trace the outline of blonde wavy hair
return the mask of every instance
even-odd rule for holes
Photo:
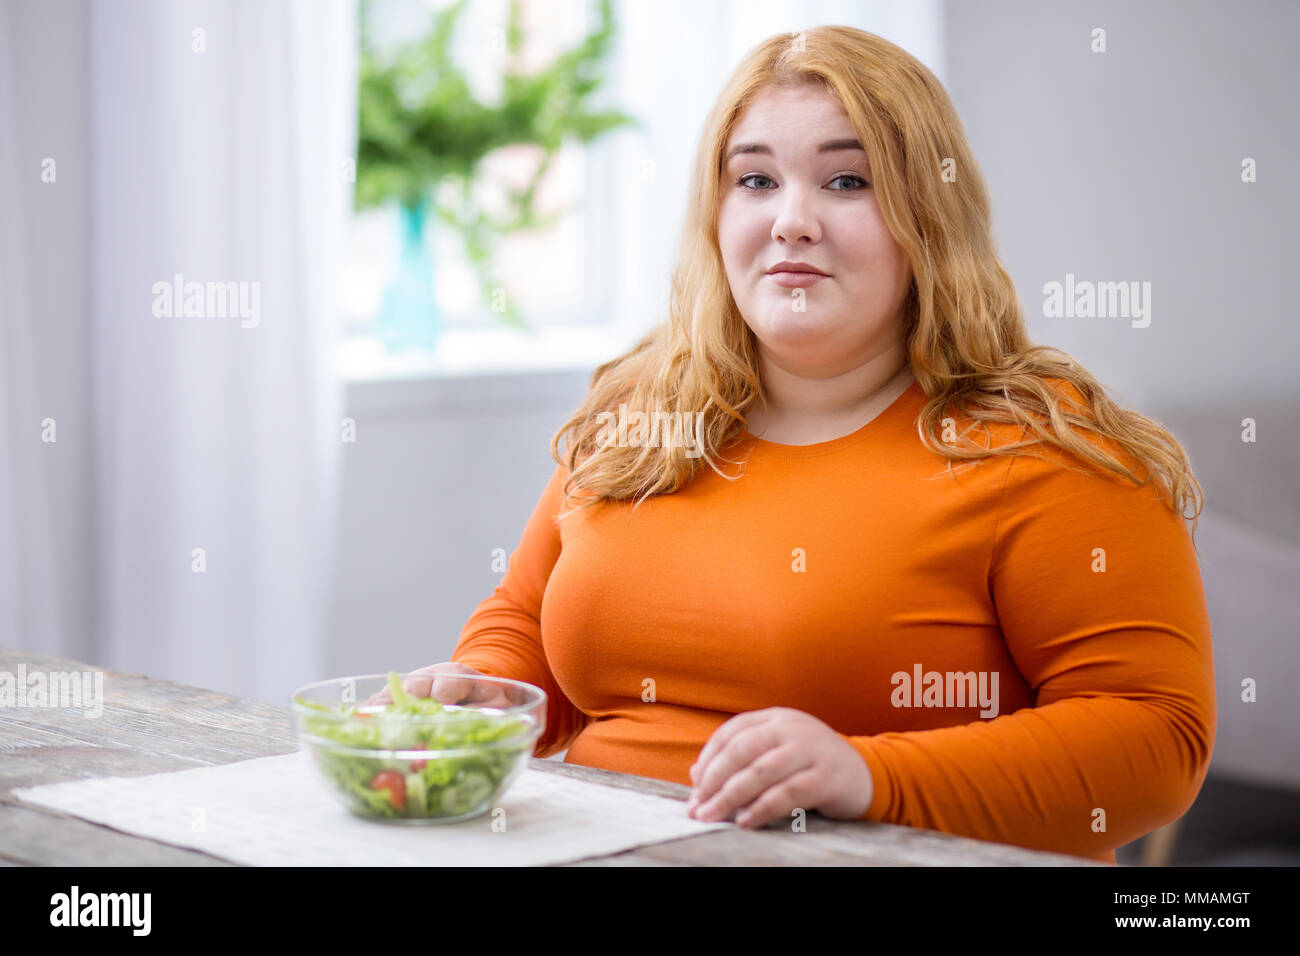
[[[682,489],[707,465],[722,474],[715,463],[746,426],[745,412],[763,399],[755,341],[732,296],[717,239],[723,153],[741,114],[761,88],[816,83],[838,99],[868,154],[876,200],[888,229],[912,263],[913,281],[903,309],[906,355],[927,402],[917,422],[919,440],[951,463],[1008,455],[1043,441],[1143,486],[1155,478],[1165,503],[1185,518],[1188,503],[1194,504],[1192,538],[1204,499],[1180,443],[1158,423],[1115,405],[1098,380],[1059,350],[1030,344],[1013,283],[995,253],[986,188],[949,95],[928,69],[905,50],[873,34],[845,26],[823,26],[797,34],[772,36],[748,53],[720,93],[701,135],[666,318],[625,354],[597,367],[586,399],[551,440],[552,457],[569,471],[560,519],[603,501],[642,500]],[[642,443],[636,448],[609,442],[605,424],[622,403],[633,410],[699,420],[694,457],[676,442]],[[993,448],[942,441],[940,429],[950,403],[975,423],[1020,425],[1035,436]],[[1144,481],[1101,445],[1109,437],[1146,472]],[[1074,386],[1084,403],[1068,402],[1053,379]],[[955,161],[956,181],[943,182],[940,175],[945,160]],[[1101,436],[1101,441],[1081,439],[1075,428]],[[560,439],[568,435],[567,450],[560,454]]]

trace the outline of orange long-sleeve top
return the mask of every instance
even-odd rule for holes
[[[1114,849],[1180,816],[1192,804],[1208,769],[1216,722],[1210,624],[1195,550],[1185,521],[1158,499],[1154,481],[1143,488],[1046,445],[953,468],[919,441],[915,424],[926,397],[916,381],[883,412],[849,436],[797,447],[743,435],[722,452],[744,466],[720,465],[733,482],[707,468],[677,493],[647,499],[634,511],[630,502],[605,503],[556,523],[567,469],[557,465],[492,596],[480,603],[465,625],[452,658],[489,674],[535,683],[549,694],[547,726],[534,754],[546,757],[568,747],[565,761],[689,784],[688,769],[713,732],[734,714],[776,706],[800,709],[824,721],[858,750],[873,777],[873,797],[861,817],[1116,863]],[[1113,441],[1076,430],[1077,435],[1111,450],[1143,479],[1147,473]],[[995,423],[988,434],[995,443],[1020,439],[1020,428]],[[1052,379],[1066,397],[1082,398],[1071,384]],[[969,421],[952,414],[959,432]]]

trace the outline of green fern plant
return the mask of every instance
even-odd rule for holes
[[[370,28],[373,0],[361,0],[358,146],[354,203],[357,211],[395,201],[410,209],[429,203],[438,218],[459,234],[486,301],[493,302],[506,325],[527,328],[510,296],[493,295],[503,284],[492,273],[492,255],[497,238],[513,231],[546,228],[570,210],[539,216],[534,207],[535,192],[558,150],[569,140],[589,143],[609,131],[639,122],[619,110],[590,110],[585,103],[602,84],[601,68],[616,32],[610,0],[598,0],[600,27],[538,71],[525,75],[515,67],[524,42],[519,0],[511,0],[504,40],[507,57],[501,102],[489,105],[476,100],[464,73],[453,61],[449,48],[467,0],[459,0],[434,13],[428,32],[389,51],[375,48]],[[505,188],[509,213],[501,219],[490,214],[473,197],[472,188],[480,162],[495,149],[514,144],[537,145],[542,158],[524,189]],[[456,184],[454,205],[436,203],[433,191],[446,180]]]

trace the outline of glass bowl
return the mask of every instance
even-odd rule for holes
[[[290,706],[299,740],[331,794],[353,814],[377,821],[414,824],[450,823],[475,817],[489,809],[524,769],[545,726],[547,698],[542,688],[507,678],[454,674],[437,675],[436,697],[421,696],[401,686],[409,680],[431,683],[432,674],[379,674],[344,677],[306,685],[293,694]],[[364,702],[395,679],[399,684],[394,705],[370,705]]]

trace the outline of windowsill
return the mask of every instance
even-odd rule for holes
[[[599,326],[544,327],[535,332],[524,332],[508,328],[450,329],[441,333],[434,349],[391,353],[374,337],[352,337],[343,340],[338,349],[338,372],[345,383],[372,383],[434,378],[456,378],[542,371],[591,370],[629,348],[624,336]]]
[[[460,414],[543,406],[552,403],[563,409],[585,393],[595,367],[627,351],[635,341],[609,328],[590,325],[543,328],[534,334],[508,329],[447,330],[439,337],[436,350],[391,354],[373,337],[351,337],[339,344],[338,368],[347,390],[347,413],[387,417],[414,414]]]

